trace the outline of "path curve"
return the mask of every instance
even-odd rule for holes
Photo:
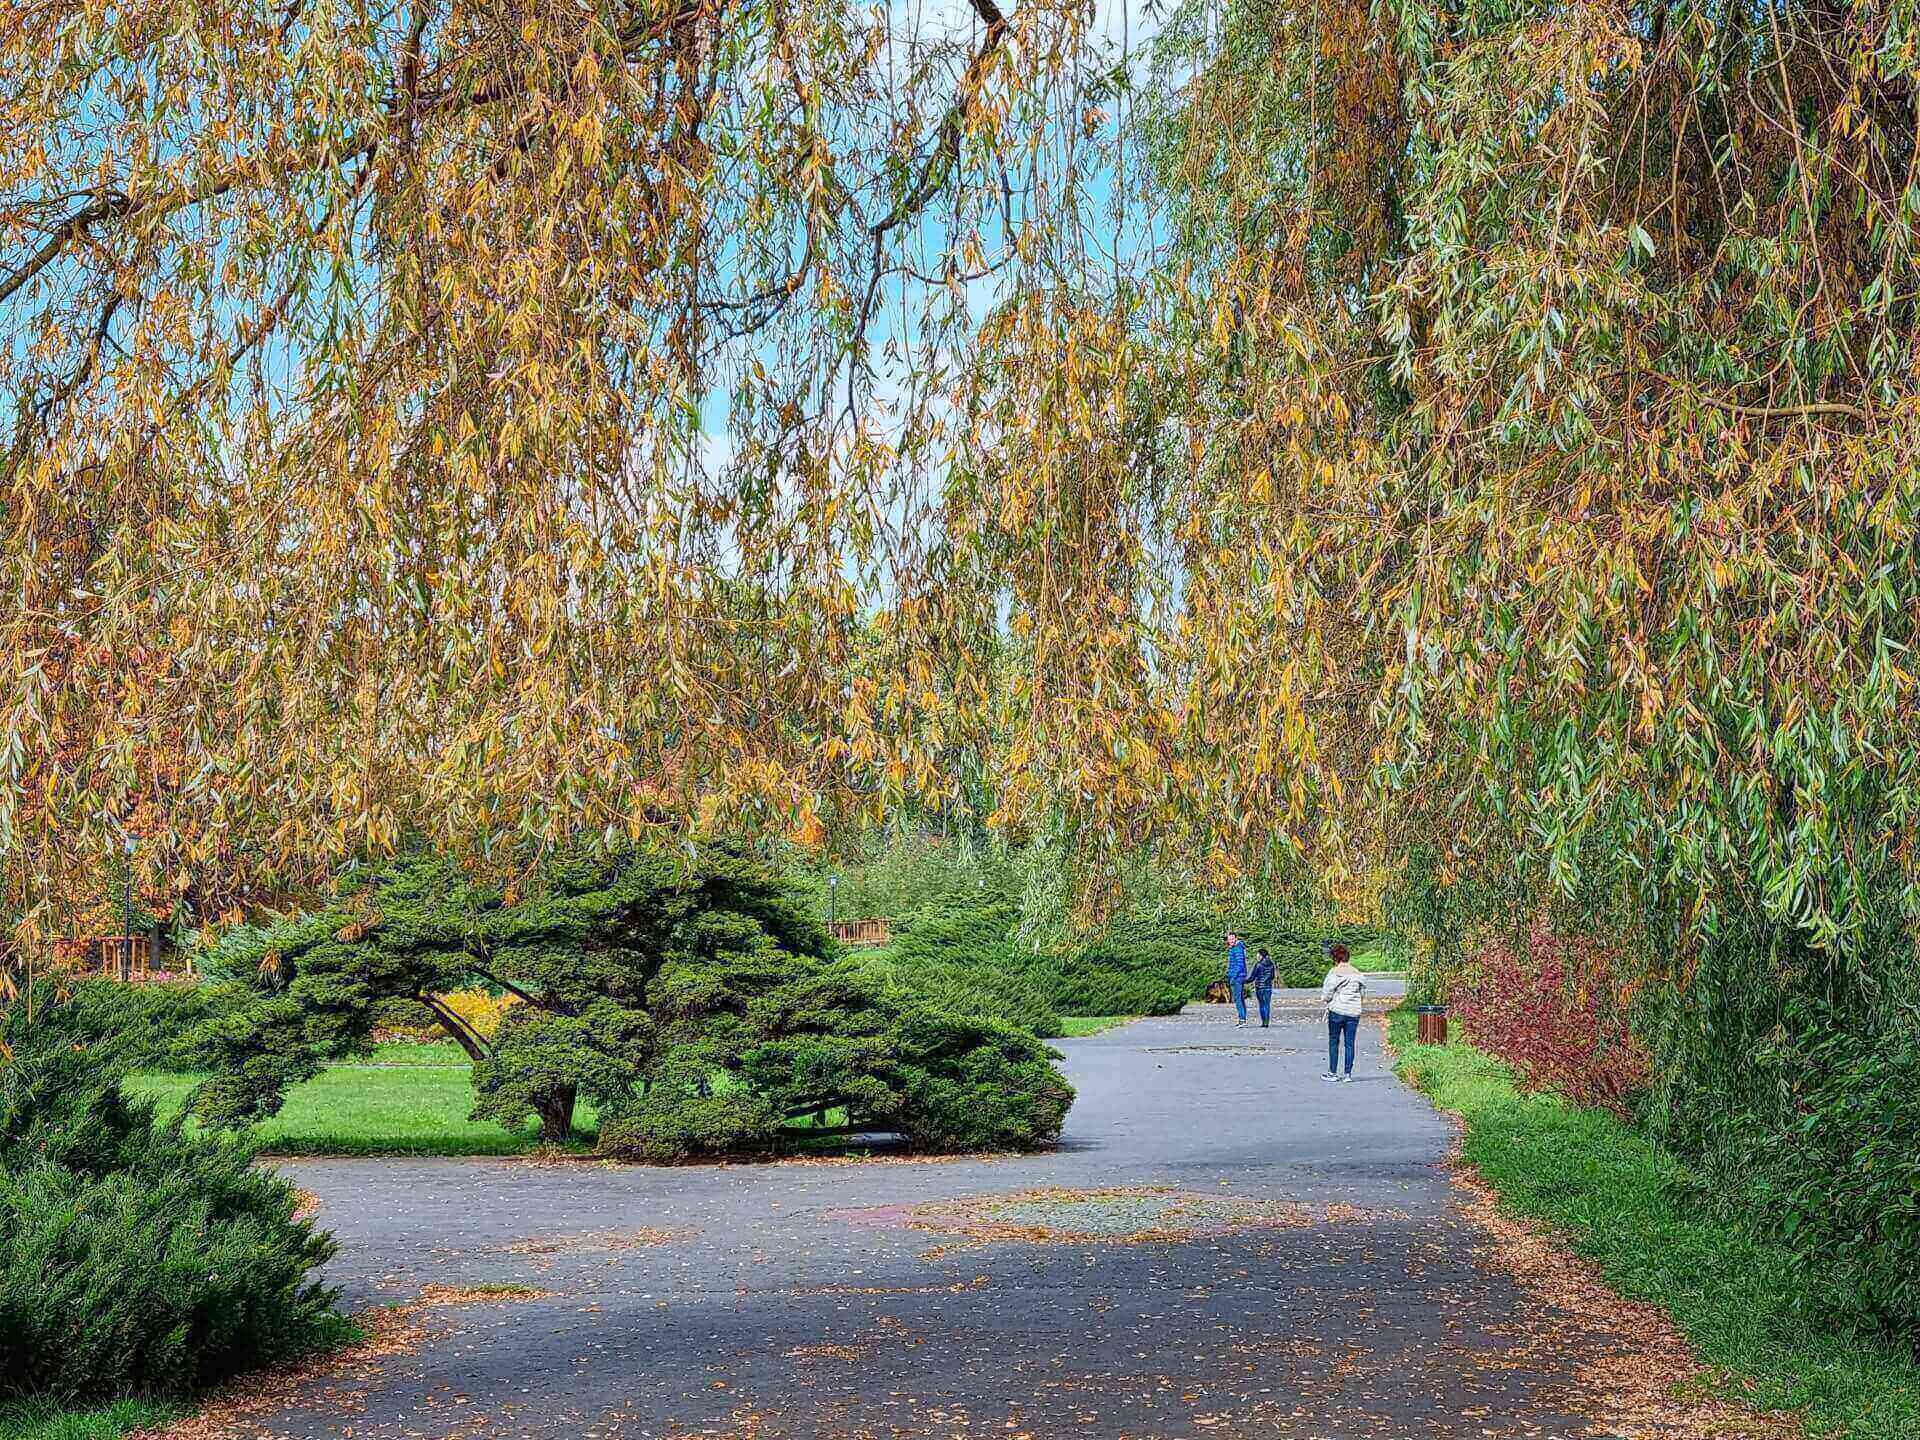
[[[1389,1074],[1377,1021],[1365,1024],[1355,1084],[1324,1085],[1325,1027],[1317,1013],[1280,1011],[1273,1029],[1236,1028],[1226,1007],[1201,1006],[1059,1044],[1079,1096],[1059,1150],[1018,1158],[655,1168],[507,1160],[313,1160],[285,1164],[342,1243],[328,1274],[353,1306],[411,1300],[426,1286],[528,1285],[548,1294],[429,1313],[424,1343],[352,1380],[314,1381],[246,1431],[283,1437],[524,1436],[932,1437],[1019,1436],[1566,1437],[1585,1434],[1572,1357],[1521,1343],[1534,1303],[1494,1266],[1488,1234],[1463,1214],[1445,1166],[1450,1125]]]

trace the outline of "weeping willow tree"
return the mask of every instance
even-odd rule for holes
[[[1517,925],[1535,914],[1614,939],[1638,958],[1636,1011],[1659,1061],[1649,1120],[1726,1182],[1720,1193],[1802,1249],[1821,1299],[1902,1328],[1918,1317],[1920,1001],[1914,838],[1920,775],[1920,583],[1915,221],[1920,211],[1915,12],[1903,4],[1433,5],[1251,0],[1189,7],[1164,32],[1135,178],[1167,207],[1127,339],[1142,357],[1164,534],[1182,539],[1177,635],[1220,641],[1228,673],[1307,676],[1303,713],[1323,756],[1344,736],[1372,754],[1368,841],[1417,858],[1443,931]],[[1215,564],[1227,544],[1252,563]]]
[[[1843,1154],[1781,1144],[1821,1084],[1814,1040],[1848,1025],[1877,1037],[1855,1110],[1915,1089],[1916,504],[1915,27],[1903,4],[1651,5],[1199,0],[1165,17],[1146,67],[1115,66],[1079,4],[983,0],[913,16],[844,5],[367,3],[0,4],[0,494],[5,496],[0,904],[30,930],[94,884],[111,836],[133,830],[139,880],[219,905],[317,884],[333,864],[416,831],[479,867],[518,868],[565,835],[776,827],[812,844],[904,803],[949,804],[965,777],[1003,830],[1044,833],[1092,905],[1141,854],[1174,856],[1209,878],[1416,849],[1458,928],[1552,910],[1641,954],[1673,1133],[1732,1164],[1778,1155],[1776,1214],[1809,1209]],[[1895,1203],[1877,1190],[1846,1210],[1882,1256]],[[1834,1146],[1891,1144],[1903,1111],[1832,1131]]]
[[[131,832],[142,886],[193,894],[198,911],[316,885],[340,861],[420,831],[480,864],[519,864],[563,835],[762,825],[817,840],[830,820],[947,786],[936,720],[954,664],[909,644],[876,669],[870,630],[959,633],[928,581],[926,514],[950,433],[955,347],[981,286],[1056,264],[1085,129],[1076,100],[1092,71],[1080,7],[1051,0],[919,8],[620,0],[210,0],[199,4],[0,2],[0,666],[0,908],[46,931]]]

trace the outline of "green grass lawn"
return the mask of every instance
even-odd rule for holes
[[[389,1155],[488,1156],[525,1154],[539,1147],[537,1124],[531,1121],[520,1131],[510,1132],[493,1122],[469,1119],[474,1099],[467,1056],[452,1042],[380,1044],[368,1058],[332,1065],[313,1079],[289,1090],[281,1113],[255,1128],[254,1135],[267,1155]],[[153,1100],[163,1120],[177,1112],[202,1076],[195,1073],[146,1071],[129,1076],[124,1087],[128,1093]],[[576,1110],[573,1148],[588,1149],[598,1140],[598,1118],[594,1106],[584,1099]],[[822,1119],[808,1116],[797,1128],[834,1127],[845,1123],[845,1110],[835,1107]],[[823,1143],[822,1137],[798,1138],[804,1149]],[[723,1094],[727,1077],[717,1076]]]
[[[495,1123],[468,1119],[474,1100],[469,1066],[456,1046],[448,1045],[382,1045],[370,1063],[343,1063],[290,1090],[283,1110],[254,1131],[266,1153],[280,1155],[349,1154],[513,1155],[528,1152],[537,1146],[537,1127],[532,1123],[512,1134]],[[173,1072],[142,1072],[127,1079],[127,1092],[155,1100],[163,1118],[177,1111],[200,1076]],[[582,1102],[575,1115],[583,1146],[597,1136],[597,1117],[590,1103]]]
[[[1062,1024],[1065,1037],[1078,1037],[1091,1035],[1124,1023],[1135,1017],[1127,1016],[1104,1016],[1094,1017],[1062,1016]]]
[[[1691,1339],[1703,1361],[1754,1379],[1761,1404],[1805,1411],[1808,1434],[1860,1440],[1911,1440],[1920,1434],[1920,1361],[1892,1349],[1823,1329],[1800,1309],[1788,1254],[1705,1216],[1689,1196],[1684,1168],[1614,1116],[1517,1091],[1508,1069],[1469,1045],[1425,1046],[1414,1043],[1415,1018],[1409,1010],[1390,1017],[1400,1075],[1465,1120],[1464,1154],[1512,1212],[1557,1226],[1620,1294],[1664,1305]]]
[[[1362,972],[1397,972],[1405,967],[1405,959],[1383,939],[1371,944],[1353,948],[1349,957],[1354,966]]]
[[[464,1066],[470,1063],[467,1054],[451,1039],[430,1042],[394,1041],[384,1042],[375,1047],[374,1053],[365,1059],[365,1063],[385,1065],[419,1065]]]
[[[125,1399],[95,1406],[70,1409],[39,1401],[0,1402],[0,1440],[115,1440],[127,1432],[165,1423],[178,1415],[177,1409],[163,1404],[133,1399]]]

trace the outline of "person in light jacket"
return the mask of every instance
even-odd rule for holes
[[[1338,943],[1328,946],[1328,953],[1332,965],[1323,981],[1322,998],[1328,1010],[1329,1067],[1323,1081],[1351,1083],[1357,1032],[1364,1004],[1365,982],[1362,973],[1350,963],[1347,947]],[[1340,1052],[1344,1038],[1344,1073],[1339,1072]]]

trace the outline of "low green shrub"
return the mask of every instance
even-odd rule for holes
[[[944,1149],[1042,1144],[1055,1137],[1071,1095],[1036,1036],[985,1019],[939,1013],[865,961],[841,957],[784,872],[736,848],[715,845],[694,856],[635,848],[604,851],[585,845],[550,858],[531,893],[513,897],[475,885],[451,860],[419,852],[353,878],[328,911],[288,922],[254,939],[273,975],[243,1014],[203,1026],[195,1039],[213,1059],[191,1102],[201,1120],[234,1126],[276,1114],[292,1087],[371,1043],[386,1002],[436,996],[475,982],[519,997],[489,1034],[436,999],[442,1025],[472,1054],[473,1117],[516,1130],[532,1115],[549,1143],[571,1143],[577,1107],[592,1104],[606,1151],[661,1159],[733,1149],[759,1150],[820,1131],[819,1114],[840,1110],[851,1128],[897,1131],[914,1144]],[[944,1117],[956,1094],[976,1113],[965,1125]],[[1051,1011],[1032,1017],[1058,1031]]]
[[[286,1181],[253,1167],[249,1150],[239,1144],[191,1139],[176,1125],[156,1125],[151,1107],[124,1097],[117,1068],[37,1027],[7,1035],[14,1056],[0,1067],[0,1334],[5,1337],[6,1365],[0,1368],[0,1398],[35,1397],[59,1402],[124,1395],[178,1395],[314,1346],[341,1333],[331,1294],[311,1277],[334,1250],[331,1239],[295,1217],[297,1194]]]
[[[195,1028],[206,1022],[241,1012],[251,1001],[251,991],[241,984],[185,981],[134,984],[88,979],[70,987],[57,1003],[48,1003],[36,1023],[67,1043],[85,1045],[102,1058],[133,1068],[198,1068],[201,1059],[190,1037]]]
[[[907,997],[852,959],[759,988],[740,1010],[716,1015],[705,996],[680,1015],[671,998],[655,1010],[665,1020],[659,1053],[645,1085],[602,1118],[600,1149],[618,1156],[663,1160],[742,1150],[767,1150],[808,1136],[874,1131],[900,1134],[913,1148],[932,1151],[1015,1150],[1041,1147],[1056,1140],[1074,1094],[1054,1066],[1055,1053],[1027,1030],[934,1008]],[[832,1112],[844,1117],[832,1132],[813,1122]]]
[[[1075,956],[1050,959],[1050,996],[1065,1015],[1148,1015],[1176,1013],[1189,1001],[1202,997],[1208,983],[1224,974],[1224,955],[1168,940],[1103,937]]]
[[[869,962],[883,975],[933,1007],[980,1019],[996,1020],[1024,1028],[1040,1038],[1056,1038],[1063,1033],[1059,1014],[1043,978],[1031,973],[1036,957],[1023,950],[1015,935],[1019,919],[1017,908],[1004,904],[975,905],[947,903],[904,916],[889,949]]]
[[[1047,995],[1064,1015],[1168,1014],[1203,996],[1208,984],[1225,977],[1225,933],[1233,930],[1246,940],[1250,965],[1258,949],[1267,948],[1275,965],[1277,987],[1319,986],[1327,967],[1323,946],[1336,940],[1353,948],[1380,940],[1380,932],[1355,926],[1285,926],[1254,916],[1225,915],[1190,909],[1152,915],[1122,915],[1078,952],[1062,959],[1039,958],[1028,968],[1037,980],[1044,976]]]
[[[1354,948],[1383,941],[1380,931],[1352,925],[1285,926],[1260,918],[1189,908],[1122,915],[1081,948],[1066,954],[1036,953],[1017,937],[1020,915],[1012,903],[962,895],[923,907],[898,918],[890,951],[875,962],[885,973],[936,1005],[1024,1026],[1045,1038],[1062,1034],[1059,1016],[1168,1014],[1203,996],[1209,983],[1225,977],[1225,934],[1232,929],[1247,939],[1249,958],[1263,945],[1271,952],[1279,986],[1318,986],[1326,971],[1324,944],[1335,940]]]

